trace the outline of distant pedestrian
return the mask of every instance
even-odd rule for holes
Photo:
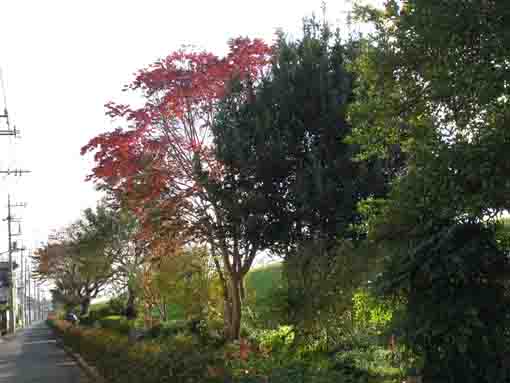
[[[76,314],[75,314],[71,312],[66,315],[65,320],[70,322],[74,325],[78,324],[79,320]]]

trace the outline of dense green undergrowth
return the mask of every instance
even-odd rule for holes
[[[130,343],[128,337],[115,329],[74,326],[65,321],[56,320],[48,322],[66,344],[97,368],[110,383],[123,382],[221,382],[227,381],[240,383],[259,382],[308,382],[341,383],[398,382],[398,370],[389,366],[387,352],[381,349],[372,349],[343,352],[330,355],[312,350],[294,348],[292,341],[292,332],[287,326],[274,330],[262,330],[252,334],[250,339],[232,343],[226,343],[218,338],[214,340],[207,331],[199,330],[195,333],[191,327],[183,322],[175,322],[159,333],[154,333],[135,343]]]
[[[383,320],[387,314],[371,295],[361,291],[354,298],[354,318],[366,331],[354,331],[343,336],[338,346],[333,349],[324,346],[321,342],[304,344],[297,341],[293,326],[282,326],[281,309],[285,303],[286,296],[278,294],[285,290],[282,263],[258,268],[249,273],[246,281],[247,297],[245,319],[241,341],[229,343],[223,338],[223,323],[220,319],[203,321],[185,320],[178,315],[171,315],[174,319],[160,322],[145,330],[141,319],[128,321],[122,314],[122,307],[116,300],[92,305],[89,314],[82,318],[79,326],[72,327],[65,321],[54,321],[52,325],[68,345],[92,364],[111,382],[190,382],[227,381],[243,383],[270,382],[380,383],[392,383],[401,382],[403,368],[395,353],[389,351],[385,342],[386,336],[373,335],[386,325],[387,320]],[[136,342],[129,342],[129,329],[137,329],[138,338]]]
[[[112,330],[100,328],[87,328],[76,326],[71,326],[68,322],[56,320],[49,323],[63,340],[65,344],[79,354],[88,362],[97,368],[101,375],[110,383],[167,382],[187,382],[220,381],[212,377],[207,376],[208,369],[220,368],[217,364],[222,362],[214,358],[214,353],[197,344],[191,339],[184,337],[175,337],[172,342],[161,343],[149,341],[130,343],[128,337]]]

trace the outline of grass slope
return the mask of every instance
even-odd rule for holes
[[[283,282],[282,271],[282,263],[274,263],[269,265],[255,268],[247,274],[245,284],[248,294],[252,295],[256,298],[266,298],[270,294],[271,290]]]

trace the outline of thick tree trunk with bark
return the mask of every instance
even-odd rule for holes
[[[224,333],[227,338],[229,337],[231,327],[232,307],[232,303],[230,297],[228,285],[225,282],[223,285],[223,290],[224,306],[223,310],[224,328]]]
[[[242,276],[232,276],[228,282],[228,300],[226,300],[225,305],[226,309],[224,318],[225,322],[226,336],[229,340],[235,340],[239,339],[240,333],[242,312],[243,278]]]
[[[232,339],[238,339],[240,335],[241,320],[242,312],[242,301],[241,297],[242,285],[242,279],[233,278],[232,283],[232,308],[231,333]]]
[[[212,252],[214,263],[223,287],[224,305],[224,331],[225,337],[229,340],[237,340],[240,336],[242,313],[242,307],[245,296],[244,279],[252,264],[258,249],[257,245],[249,248],[240,249],[239,241],[235,240],[231,250],[225,240],[221,245],[219,253],[217,258],[216,248],[213,240],[212,242]]]

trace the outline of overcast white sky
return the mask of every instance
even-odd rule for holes
[[[104,115],[103,105],[107,101],[120,97],[122,87],[132,79],[132,73],[176,49],[182,44],[194,44],[219,53],[223,50],[228,39],[239,35],[272,39],[275,29],[281,27],[286,31],[298,33],[302,18],[314,12],[320,14],[321,1],[275,0],[242,1],[226,0],[204,1],[140,0],[0,0],[0,63],[6,85],[8,109],[22,136],[19,140],[0,136],[0,169],[27,168],[33,173],[22,177],[0,177],[0,213],[3,219],[6,215],[7,191],[13,195],[13,202],[28,202],[28,208],[15,210],[16,215],[22,217],[23,242],[27,248],[47,239],[48,233],[76,219],[82,210],[94,205],[99,196],[93,189],[93,184],[83,182],[91,167],[90,160],[80,156],[79,150],[90,138],[114,127]],[[328,1],[328,19],[340,23],[351,4],[347,0]],[[6,221],[0,223],[0,252],[7,250]]]

